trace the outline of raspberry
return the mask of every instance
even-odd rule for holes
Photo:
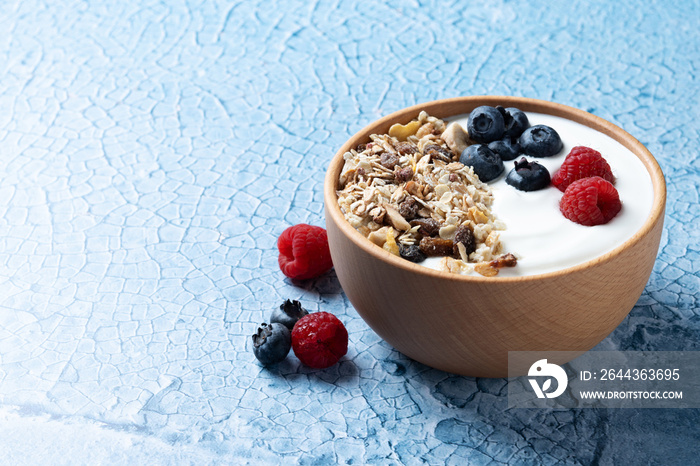
[[[596,176],[575,181],[568,186],[560,202],[560,210],[564,216],[570,220],[583,225],[590,226],[604,224],[610,221],[621,209],[621,203],[618,192],[612,184],[600,177]]]
[[[599,152],[593,149],[583,146],[577,146],[572,149],[565,159],[561,167],[552,177],[552,184],[563,192],[574,181],[585,178],[595,176],[601,177],[607,181],[614,183],[615,179],[609,165]]]
[[[295,325],[292,331],[292,347],[295,354],[300,361],[310,367],[320,369],[329,367],[336,363],[347,352],[348,342],[348,333],[343,323],[332,314],[325,312],[315,312],[302,317]]]
[[[326,230],[320,227],[303,224],[299,224],[285,229],[278,239],[277,244],[279,252],[278,260],[281,271],[289,278],[302,280],[318,277],[331,269],[333,265],[331,259]]]

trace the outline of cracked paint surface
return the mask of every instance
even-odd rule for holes
[[[696,148],[699,132],[697,71],[700,66],[699,6],[694,2],[573,2],[548,6],[501,0],[484,6],[457,2],[145,1],[25,1],[0,5],[2,69],[0,109],[0,415],[7,430],[26,432],[0,441],[17,461],[145,462],[150,452],[164,463],[275,462],[282,456],[302,464],[350,463],[357,464],[580,464],[693,463],[700,438],[698,410],[507,410],[504,380],[457,377],[414,362],[392,349],[367,327],[345,297],[333,273],[301,285],[285,278],[277,268],[276,238],[285,227],[299,222],[324,225],[322,189],[325,168],[337,148],[353,133],[380,116],[416,103],[459,95],[518,95],[551,100],[587,110],[621,126],[647,146],[660,163],[668,181],[667,215],[660,253],[648,285],[629,317],[600,345],[600,349],[699,350],[700,240],[700,166]],[[348,354],[338,365],[322,371],[305,368],[292,356],[272,369],[260,368],[250,350],[249,336],[284,299],[299,299],[310,311],[332,311],[346,324],[351,339]]]

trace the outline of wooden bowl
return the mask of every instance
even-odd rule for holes
[[[325,213],[329,244],[336,273],[346,295],[360,315],[375,332],[402,353],[431,367],[458,374],[479,377],[504,377],[508,375],[508,351],[587,351],[604,339],[628,314],[639,298],[649,278],[657,254],[662,231],[666,193],[664,177],[658,164],[649,151],[631,135],[614,125],[589,113],[563,105],[535,99],[499,96],[478,96],[446,99],[413,106],[393,113],[370,124],[354,135],[338,150],[327,171],[324,187]],[[423,110],[440,119],[466,113],[481,105],[516,107],[524,111],[548,114],[572,120],[606,134],[626,147],[642,161],[652,180],[654,195],[652,211],[640,230],[619,247],[588,262],[556,272],[520,277],[494,277],[466,276],[433,270],[397,257],[370,242],[347,222],[337,203],[336,190],[345,152],[369,140],[369,135],[386,133],[393,123],[407,124]]]

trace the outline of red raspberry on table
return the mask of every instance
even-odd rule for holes
[[[572,149],[565,159],[560,168],[551,178],[552,184],[563,192],[573,182],[577,180],[589,177],[598,176],[614,184],[615,179],[609,165],[599,152],[593,149],[583,146],[577,146]]]
[[[320,369],[329,367],[336,363],[347,352],[348,344],[348,333],[342,322],[332,314],[325,312],[315,312],[302,317],[295,325],[292,331],[292,347],[295,354],[302,363],[310,367]]]
[[[331,259],[326,230],[320,227],[303,224],[299,224],[285,229],[278,239],[277,244],[279,252],[278,260],[281,271],[289,278],[302,280],[318,277],[331,269],[333,265]]]
[[[568,186],[560,202],[560,210],[566,218],[582,225],[593,226],[607,223],[621,211],[621,203],[618,192],[612,184],[603,178],[596,176],[575,181]]]

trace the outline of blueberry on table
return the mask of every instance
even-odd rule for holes
[[[503,161],[509,161],[515,159],[521,153],[521,149],[516,137],[514,138],[506,137],[506,138],[496,141],[494,141],[488,144],[488,148],[498,155]]]
[[[488,146],[481,144],[474,144],[465,148],[462,153],[459,161],[466,166],[471,166],[476,174],[482,182],[487,182],[495,179],[503,172],[504,168],[503,162],[500,157],[491,150]]]
[[[519,143],[524,154],[536,157],[549,157],[554,155],[561,151],[563,144],[559,135],[553,128],[545,125],[535,125],[525,130],[519,138]]]
[[[510,138],[518,138],[530,125],[527,115],[522,111],[514,107],[504,108],[504,119],[505,129],[504,136]]]
[[[291,333],[288,328],[279,323],[271,323],[273,324],[262,323],[258,329],[257,333],[252,335],[254,356],[264,365],[267,365],[279,362],[285,359],[291,348]]]
[[[488,143],[502,138],[504,134],[505,128],[504,118],[502,113],[494,107],[486,106],[479,106],[470,113],[467,124],[467,131],[470,138],[474,141],[480,143]]]
[[[506,183],[522,191],[534,191],[542,189],[546,187],[550,184],[550,175],[547,169],[537,162],[530,162],[523,157],[515,162],[515,166],[508,174],[506,178]]]
[[[279,309],[274,309],[271,315],[270,320],[271,323],[280,323],[290,330],[293,329],[295,323],[302,317],[308,314],[308,311],[302,307],[300,302],[296,300],[291,301],[288,298],[283,304],[279,306]]]

